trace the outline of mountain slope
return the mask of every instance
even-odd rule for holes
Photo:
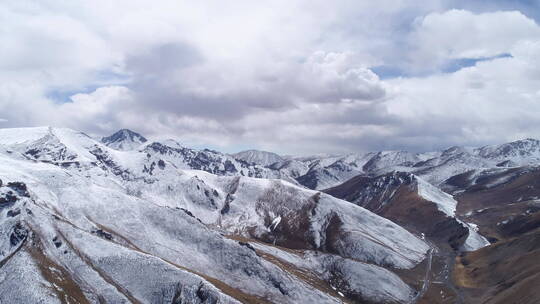
[[[0,233],[0,297],[33,302],[232,303],[435,303],[447,301],[508,300],[522,292],[534,300],[534,290],[528,287],[536,282],[536,270],[526,271],[531,261],[528,251],[538,227],[538,169],[534,167],[537,143],[533,140],[477,149],[456,147],[433,153],[388,152],[284,159],[266,166],[245,161],[217,151],[190,149],[173,140],[147,141],[132,149],[123,150],[95,140],[83,133],[67,129],[46,128],[0,129]],[[514,257],[519,269],[509,269],[500,260]],[[323,193],[305,188],[337,184]],[[496,243],[490,245],[481,235]],[[502,263],[491,270],[491,263]]]
[[[10,279],[0,282],[0,297],[52,303],[63,301],[159,303],[167,302],[208,303],[297,303],[301,302],[332,303],[356,300],[368,302],[407,303],[417,293],[392,272],[396,269],[407,271],[425,259],[429,246],[399,226],[364,209],[341,200],[282,181],[236,176],[218,176],[202,171],[180,169],[185,163],[201,157],[170,143],[153,146],[151,142],[139,150],[119,151],[108,147],[79,132],[66,129],[41,128],[35,129],[1,130],[0,167],[0,210],[1,214],[0,275]],[[300,263],[290,256],[290,251],[308,258],[309,262]],[[372,284],[359,284],[358,279],[369,275]],[[296,268],[284,267],[284,263],[297,263]]]
[[[480,250],[462,255],[457,260],[454,273],[454,279],[460,287],[466,291],[466,300],[471,303],[488,303],[492,304],[515,303],[531,304],[540,302],[540,294],[537,289],[540,284],[540,267],[538,263],[540,256],[540,230],[536,229],[535,231],[506,240]]]
[[[440,176],[466,170],[447,179],[437,187],[409,172],[394,172],[377,176],[362,174],[340,185],[324,191],[336,197],[342,198],[364,207],[399,224],[414,233],[419,234],[434,246],[431,271],[426,272],[426,281],[436,281],[423,288],[417,297],[419,303],[535,303],[538,298],[537,286],[540,271],[536,268],[538,227],[540,227],[539,181],[540,171],[534,164],[535,149],[525,144],[526,149],[522,152],[496,148],[488,151],[506,151],[505,153],[488,153],[489,157],[465,157],[464,153],[470,156],[475,150],[453,148],[437,157],[460,161],[460,166],[448,166],[448,162],[441,166],[432,159],[421,164],[432,163],[431,173],[425,176]],[[520,167],[510,167],[500,166],[501,154],[503,158],[514,156],[512,163],[530,164]],[[505,147],[524,147],[520,144],[510,144]],[[401,277],[407,282],[410,272]]]
[[[374,212],[399,224],[413,232],[424,235],[432,240],[440,246],[449,246],[455,249],[462,248],[468,250],[475,250],[488,244],[473,228],[454,216],[457,203],[452,197],[414,175],[409,173],[399,172],[394,172],[376,177],[358,176],[339,186],[324,191],[336,197],[344,199]]]

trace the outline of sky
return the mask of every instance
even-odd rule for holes
[[[208,147],[227,152],[253,148],[288,154],[340,153],[388,150],[432,151],[455,145],[480,146],[531,137],[540,138],[540,3],[536,0],[369,0],[177,1],[99,0],[93,1],[31,0],[5,0],[0,3],[0,128],[42,126],[67,127],[98,135],[108,135],[121,128],[128,128],[147,136],[172,136],[189,146]]]

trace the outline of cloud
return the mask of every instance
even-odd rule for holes
[[[410,124],[395,137],[406,137],[427,138],[436,146],[438,141],[465,144],[486,144],[528,137],[537,137],[540,132],[540,124],[535,117],[540,109],[539,99],[540,95],[537,84],[540,79],[540,66],[533,53],[539,51],[540,40],[516,44],[512,48],[513,57],[498,58],[489,61],[479,62],[473,67],[465,68],[453,73],[434,75],[430,77],[397,79],[390,81],[390,85],[396,89],[396,97],[387,103],[389,112],[400,117]]]
[[[442,13],[432,13],[416,20],[414,30],[410,33],[409,42],[412,50],[410,54],[411,66],[416,69],[428,69],[435,70],[450,60],[461,59],[476,59],[489,58],[510,53],[513,47],[520,42],[540,38],[540,29],[534,21],[518,11],[503,11],[475,14],[469,11],[453,9]]]
[[[112,86],[108,87],[101,87],[88,94],[76,94],[71,97],[72,102],[62,104],[57,106],[56,113],[57,121],[64,125],[74,128],[81,128],[84,130],[91,130],[95,132],[103,133],[115,128],[120,125],[136,125],[137,121],[141,118],[141,114],[133,110],[134,102],[132,94],[128,88],[120,86]]]
[[[384,86],[380,81],[378,76],[370,70],[364,67],[356,67],[354,61],[351,60],[352,54],[348,53],[327,53],[319,51],[309,57],[302,71],[301,78],[308,90],[315,93],[310,98],[311,101],[328,102],[338,102],[344,100],[374,100],[383,98],[385,94]]]
[[[15,81],[22,82],[39,82],[41,86],[60,87],[75,87],[85,82],[91,81],[95,71],[106,69],[115,69],[115,64],[121,59],[121,54],[110,48],[106,39],[98,34],[86,24],[68,14],[58,14],[41,6],[7,1],[0,6],[0,17],[4,21],[0,35],[2,42],[2,48],[0,52],[0,67],[2,71],[0,78],[3,82]]]
[[[225,3],[221,1],[195,2],[161,1],[157,4],[140,1],[97,2],[44,0],[39,2],[6,1],[0,5],[0,16],[4,21],[0,36],[4,44],[0,51],[0,112],[6,126],[59,125],[103,135],[124,127],[137,129],[147,135],[174,134],[188,144],[216,146],[227,151],[247,146],[289,153],[341,152],[386,149],[428,150],[455,144],[481,144],[539,134],[540,128],[533,114],[538,113],[539,47],[540,27],[523,11],[498,11],[493,3],[483,11],[482,6],[460,1],[378,1],[335,1],[330,5],[325,1],[275,1],[265,4],[248,1]],[[468,9],[449,9],[451,5]]]

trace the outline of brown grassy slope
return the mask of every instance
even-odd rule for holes
[[[479,303],[502,304],[514,303],[527,304],[540,303],[540,228],[521,236],[505,240],[473,252],[466,253],[456,259],[453,276],[455,283],[465,292],[467,303]]]

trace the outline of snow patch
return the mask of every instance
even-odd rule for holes
[[[272,222],[269,228],[271,231],[275,230],[281,221],[281,216],[279,216],[275,218]]]
[[[474,251],[479,249],[490,245],[491,243],[484,237],[478,232],[478,227],[477,225],[472,223],[468,223],[460,221],[466,228],[468,228],[469,232],[468,236],[463,245],[461,249],[461,250],[466,251]]]
[[[418,186],[418,194],[425,199],[434,203],[437,205],[438,209],[446,214],[450,217],[454,217],[457,205],[457,201],[450,195],[442,191],[429,183],[418,177],[416,177]]]

